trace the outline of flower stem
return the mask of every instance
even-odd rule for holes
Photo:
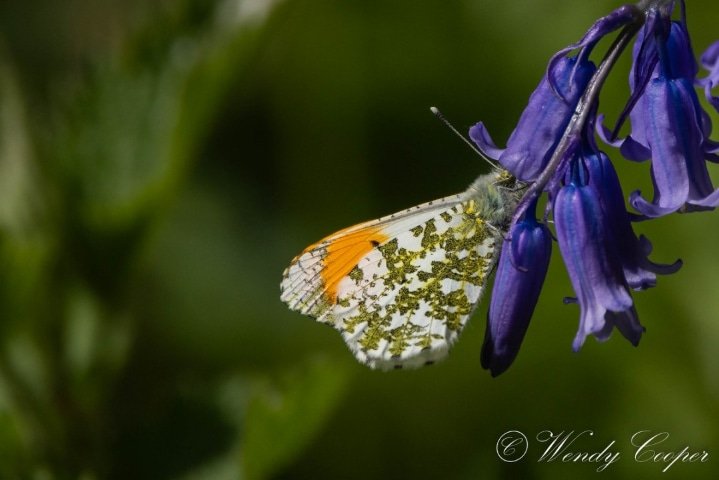
[[[651,9],[656,8],[669,7],[675,0],[642,0],[636,4],[636,8],[644,12],[646,12]]]

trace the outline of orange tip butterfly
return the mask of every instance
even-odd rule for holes
[[[467,190],[462,193],[426,203],[391,215],[343,229],[309,246],[293,259],[283,273],[281,298],[291,309],[310,316],[337,329],[357,359],[369,367],[385,370],[405,367],[412,368],[433,363],[445,357],[461,332],[479,301],[499,256],[503,238],[515,209],[526,187],[505,170],[496,168],[492,173],[479,176]]]

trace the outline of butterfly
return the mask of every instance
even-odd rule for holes
[[[480,299],[488,279],[498,259],[503,239],[515,209],[527,186],[506,171],[496,167],[492,172],[478,177],[465,192],[419,205],[394,214],[343,229],[309,246],[293,259],[284,272],[281,284],[281,299],[292,309],[315,318],[337,329],[357,359],[369,367],[384,370],[407,367],[412,368],[433,363],[445,357],[463,329]]]

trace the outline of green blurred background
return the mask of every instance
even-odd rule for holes
[[[325,0],[4,0],[0,8],[0,479],[191,479],[544,478],[594,476],[597,465],[536,462],[543,448],[535,440],[523,461],[503,464],[494,452],[500,434],[515,428],[532,437],[542,430],[594,430],[594,437],[577,441],[578,449],[597,451],[614,439],[622,458],[600,475],[611,478],[657,478],[665,465],[634,462],[629,439],[636,430],[668,431],[671,436],[658,450],[710,451],[709,463],[675,464],[663,478],[713,478],[719,468],[719,294],[719,213],[677,215],[636,226],[655,243],[654,261],[685,260],[681,271],[634,297],[647,332],[637,349],[616,334],[604,345],[590,339],[578,355],[571,351],[579,310],[560,301],[572,292],[556,248],[546,286],[517,362],[496,380],[478,365],[487,305],[481,306],[447,361],[419,371],[373,372],[356,363],[335,331],[286,309],[278,299],[281,270],[304,246],[341,227],[459,191],[487,167],[427,111],[435,104],[463,131],[476,121],[485,121],[498,144],[503,145],[552,53],[578,38],[593,20],[619,5],[618,1],[490,0],[439,1]],[[714,0],[688,0],[690,30],[698,53],[716,38],[718,15]],[[602,98],[603,110],[614,120],[625,98],[629,58],[618,65]],[[637,187],[649,192],[647,165],[631,165],[614,155],[627,194]]]

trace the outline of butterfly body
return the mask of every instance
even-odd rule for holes
[[[294,259],[283,274],[281,299],[292,309],[314,317],[338,330],[358,360],[372,368],[387,369],[420,366],[443,358],[460,333],[479,300],[498,257],[503,235],[525,187],[503,169],[479,177],[466,191],[339,231],[308,247]]]

